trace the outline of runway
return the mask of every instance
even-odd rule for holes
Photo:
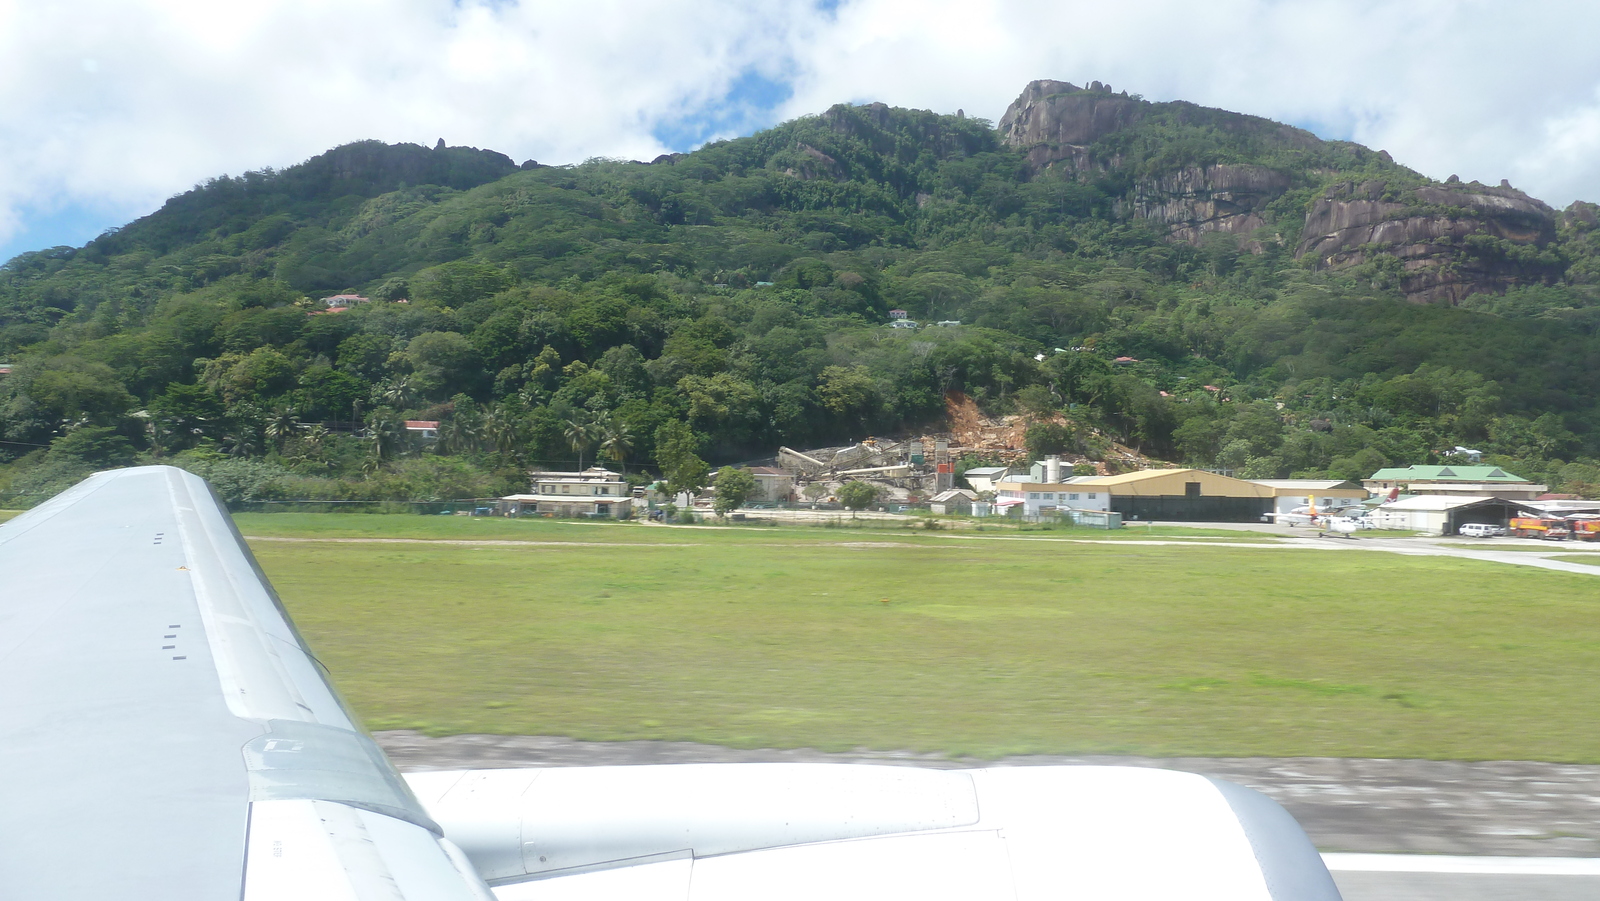
[[[1375,854],[1327,854],[1323,855],[1346,901],[1574,901],[1600,899],[1600,858],[1529,858]]]

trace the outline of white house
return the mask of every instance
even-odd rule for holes
[[[994,491],[996,483],[1009,475],[1009,467],[999,466],[979,467],[967,470],[963,475],[972,489],[979,492]]]
[[[1021,500],[1024,504],[1023,516],[1048,516],[1066,512],[1068,509],[1109,510],[1111,502],[1109,490],[1104,487],[1095,485],[1087,477],[1082,484],[1006,480],[995,483],[997,499]]]
[[[633,499],[631,489],[618,473],[599,467],[591,467],[580,472],[552,471],[531,471],[532,491],[528,494],[512,495],[500,499],[500,512],[509,515],[595,516],[626,519],[631,513]]]

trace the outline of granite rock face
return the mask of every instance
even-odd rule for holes
[[[1266,249],[1257,231],[1269,224],[1268,206],[1292,190],[1324,185],[1331,171],[1282,164],[1296,152],[1340,146],[1381,166],[1395,166],[1390,155],[1351,145],[1331,145],[1302,130],[1257,117],[1211,110],[1184,103],[1152,104],[1094,81],[1085,89],[1066,82],[1041,80],[1030,83],[997,124],[1003,143],[1024,152],[1034,174],[1054,170],[1086,182],[1117,175],[1127,191],[1113,202],[1114,213],[1163,224],[1171,240],[1198,245],[1207,232],[1239,236],[1241,247],[1256,253]],[[1398,287],[1410,301],[1455,303],[1471,293],[1502,292],[1511,286],[1551,281],[1560,274],[1533,253],[1554,241],[1557,225],[1593,221],[1597,210],[1572,208],[1562,215],[1504,182],[1497,188],[1452,178],[1448,182],[1396,189],[1381,181],[1335,184],[1310,201],[1295,254],[1324,269],[1345,269],[1390,256],[1398,261]],[[1147,122],[1158,109],[1164,123],[1199,126],[1239,138],[1239,145],[1276,152],[1274,166],[1228,163],[1177,165],[1163,170],[1132,173],[1109,137]]]
[[[1456,303],[1471,293],[1501,292],[1515,285],[1541,282],[1556,275],[1542,266],[1506,252],[1507,247],[1543,248],[1555,238],[1557,215],[1549,206],[1509,186],[1494,187],[1456,182],[1395,192],[1380,181],[1337,184],[1314,200],[1307,214],[1297,257],[1311,257],[1318,268],[1337,269],[1360,265],[1379,256],[1392,256],[1400,262],[1400,290],[1413,301]]]
[[[1011,147],[1032,148],[1041,145],[1063,145],[1067,147],[1088,145],[1112,133],[1132,126],[1143,118],[1145,103],[1127,96],[1083,89],[1066,82],[1041,80],[1032,82],[1002,116],[998,126],[1006,143]]]
[[[1168,225],[1173,240],[1197,244],[1205,232],[1220,232],[1245,237],[1248,249],[1260,251],[1250,234],[1267,224],[1263,214],[1266,205],[1284,194],[1292,184],[1287,174],[1257,166],[1219,164],[1205,167],[1185,167],[1160,176],[1135,183],[1130,209],[1134,216]]]

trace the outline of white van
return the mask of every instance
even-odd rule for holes
[[[1483,538],[1492,537],[1502,533],[1502,529],[1496,525],[1481,523],[1468,523],[1462,525],[1458,530],[1458,534],[1465,537]]]

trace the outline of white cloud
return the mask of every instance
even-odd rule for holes
[[[1419,0],[1404,4],[1366,0],[1212,0],[1124,0],[1116,3],[1025,0],[849,0],[828,32],[796,52],[800,69],[789,115],[843,100],[873,100],[997,118],[1029,79],[1100,80],[1156,101],[1181,99],[1313,126],[1327,137],[1352,139],[1391,152],[1397,160],[1436,178],[1454,174],[1494,183],[1502,177],[1559,206],[1578,198],[1600,199],[1600,137],[1582,124],[1585,109],[1593,112],[1600,69],[1592,35],[1600,32],[1600,6],[1581,2],[1496,3],[1485,0]]]
[[[442,0],[283,0],[254,3],[105,0],[58,4],[0,0],[0,243],[19,209],[95,201],[143,213],[173,193],[213,175],[292,164],[342,142],[365,138],[485,146],[514,156],[567,163],[598,155],[649,158],[666,150],[651,134],[659,126],[716,101],[744,70],[782,68],[791,37],[804,32],[807,9],[778,1],[706,0],[485,3]]]
[[[55,209],[92,207],[130,218],[208,176],[296,162],[343,142],[362,138],[475,145],[549,162],[572,162],[596,155],[649,158],[668,149],[656,136],[712,127],[725,134],[847,101],[876,100],[996,119],[1029,79],[1100,80],[1156,100],[1183,99],[1304,124],[1383,149],[1428,175],[1511,181],[1559,207],[1576,198],[1600,199],[1600,63],[1591,36],[1600,32],[1600,6],[1577,2],[1314,0],[1120,0],[845,0],[833,14],[785,0],[591,0],[256,0],[80,0],[57,3],[0,0],[0,246]],[[794,85],[794,96],[775,111],[723,103],[730,86],[751,71]]]

